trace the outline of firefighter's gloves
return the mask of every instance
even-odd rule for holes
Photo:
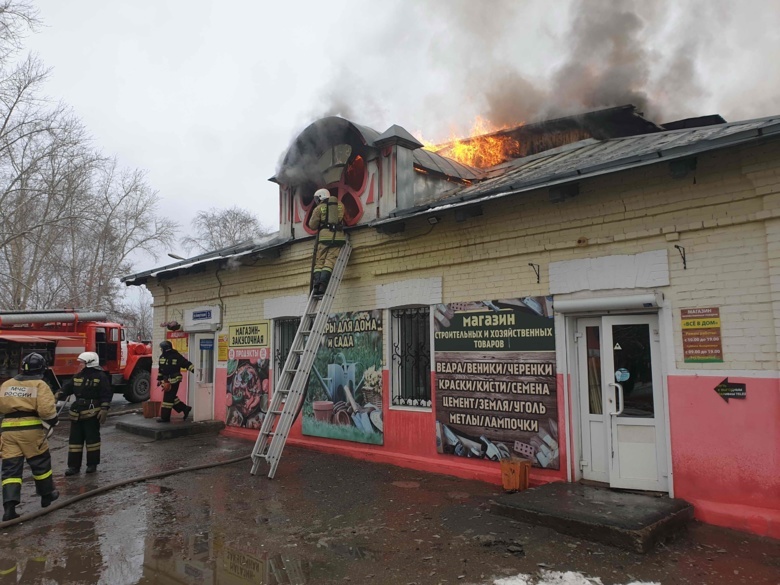
[[[64,394],[61,392],[59,391],[55,393],[55,399],[57,402],[61,402],[65,400],[66,398]]]
[[[107,421],[108,409],[105,409],[101,408],[97,415],[97,419],[100,425],[103,425]]]
[[[189,368],[188,366],[188,371],[194,373],[195,371],[194,365],[190,364]]]
[[[56,415],[54,418],[41,421],[50,428],[52,428],[56,426],[59,422],[59,419]]]

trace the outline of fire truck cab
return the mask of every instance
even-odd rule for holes
[[[46,374],[46,380],[55,391],[81,369],[77,359],[82,352],[93,351],[98,354],[101,366],[110,376],[115,393],[121,393],[129,402],[141,402],[149,399],[151,384],[152,350],[150,344],[126,340],[126,330],[123,325],[108,321],[104,313],[69,311],[27,311],[23,312],[0,312],[0,382],[18,374],[22,358],[29,353],[38,352],[46,358],[49,369]]]

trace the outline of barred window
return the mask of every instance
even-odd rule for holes
[[[391,311],[391,319],[392,377],[392,405],[431,408],[430,343],[430,320],[428,307],[396,309]]]
[[[281,373],[289,353],[300,323],[300,318],[275,319],[275,368],[277,372]]]

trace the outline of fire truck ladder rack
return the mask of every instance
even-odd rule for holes
[[[341,282],[352,248],[348,240],[340,251],[325,294],[320,298],[311,293],[303,316],[293,341],[281,375],[275,386],[271,401],[252,452],[252,463],[251,474],[256,475],[263,459],[269,464],[268,478],[273,479],[284,448],[291,426],[299,414],[307,386],[312,366],[321,343],[327,320],[335,295]]]

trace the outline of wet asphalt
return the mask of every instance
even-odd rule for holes
[[[490,501],[502,493],[501,487],[346,458],[288,446],[274,480],[249,475],[249,460],[122,487],[0,532],[0,556],[6,568],[16,562],[16,580],[0,582],[78,584],[320,584],[345,583],[402,585],[453,584],[485,584],[522,574],[536,576],[547,571],[575,571],[607,585],[645,582],[668,584],[780,584],[780,542],[695,523],[684,533],[646,556],[563,536],[547,528],[523,524],[489,512]],[[96,474],[64,478],[68,423],[59,424],[51,442],[56,484],[64,499],[122,479],[250,454],[252,443],[209,434],[158,442],[117,430],[111,418],[103,429],[103,460]],[[27,468],[20,513],[40,509]],[[137,407],[115,404],[115,411]]]

